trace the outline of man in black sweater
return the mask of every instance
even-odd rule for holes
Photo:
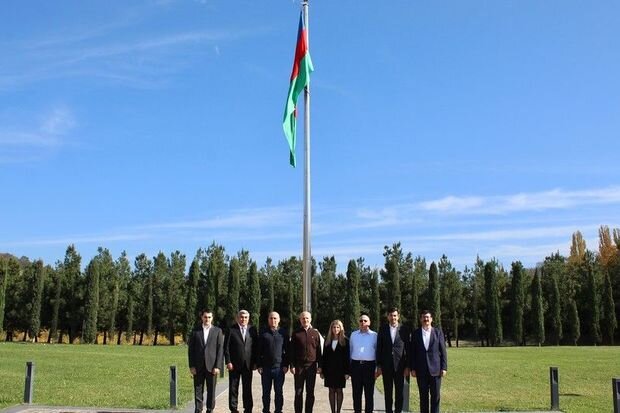
[[[257,365],[258,371],[261,376],[262,391],[263,413],[270,413],[271,389],[273,385],[275,396],[275,413],[282,413],[283,405],[283,386],[289,362],[288,357],[287,350],[289,339],[284,329],[279,329],[280,315],[275,311],[268,314],[268,328],[262,331],[258,338],[258,348]]]

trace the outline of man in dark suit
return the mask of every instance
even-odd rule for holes
[[[399,309],[394,307],[389,309],[387,314],[388,324],[385,324],[380,328],[377,339],[376,361],[377,365],[377,375],[383,375],[385,405],[386,413],[401,413],[403,408],[403,397],[404,377],[409,375],[409,367],[408,354],[410,342],[410,330],[405,326],[399,323]],[[394,407],[392,411],[393,398],[392,400],[393,389],[395,394]]]
[[[440,329],[432,327],[432,315],[430,311],[425,310],[421,312],[420,319],[421,327],[416,330],[412,336],[412,342],[410,355],[411,367],[411,375],[416,377],[420,399],[420,413],[429,413],[429,392],[430,394],[430,413],[440,413],[440,397],[441,379],[447,374],[447,355],[445,341],[443,333]]]
[[[275,396],[275,413],[282,413],[283,405],[283,386],[288,368],[288,336],[284,330],[279,328],[280,317],[277,312],[273,311],[268,314],[268,327],[259,335],[258,340],[257,370],[261,375],[262,393],[263,413],[270,413],[271,389],[273,385]]]
[[[207,391],[206,409],[207,413],[211,413],[215,407],[215,388],[217,376],[223,366],[223,344],[224,340],[222,330],[212,324],[213,320],[213,313],[209,310],[202,310],[200,314],[202,323],[199,327],[193,330],[188,343],[188,354],[190,371],[193,377],[195,397],[195,413],[201,413],[203,406],[203,394],[205,380],[207,386],[206,393]]]
[[[255,367],[256,360],[257,340],[257,333],[255,328],[249,325],[250,313],[245,310],[240,310],[237,315],[237,322],[229,330],[224,342],[224,355],[227,369],[229,373],[229,408],[232,413],[238,413],[238,393],[240,380],[242,381],[243,391],[243,408],[245,413],[251,413],[253,407],[252,390],[252,371]]]

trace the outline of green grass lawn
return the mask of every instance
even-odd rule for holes
[[[571,413],[580,413],[609,412],[613,410],[612,389],[611,381],[613,377],[620,377],[620,347],[518,347],[478,348],[448,348],[448,374],[442,382],[442,412],[550,410],[549,367],[559,367],[560,410]],[[414,378],[411,382],[411,406],[414,411],[418,411],[419,398]]]
[[[193,392],[191,378],[187,364],[187,346],[149,346],[55,345],[16,343],[0,343],[0,408],[21,403],[23,399],[26,361],[35,361],[34,400],[35,404],[78,406],[165,409],[169,407],[169,367],[176,364],[179,387],[178,398],[180,407],[185,407],[185,403],[191,400]]]
[[[34,398],[35,404],[104,407],[119,407],[161,409],[169,408],[169,365],[177,365],[179,388],[179,405],[183,406],[192,399],[192,383],[187,367],[186,346],[141,347],[137,346],[59,345],[0,343],[0,408],[22,403],[26,362],[33,360],[36,365]],[[620,376],[620,347],[532,347],[472,348],[448,349],[449,371],[442,384],[442,407],[444,412],[520,410],[548,410],[550,402],[548,377],[550,365],[559,367],[560,383],[560,408],[569,413],[608,412],[612,410],[611,379]],[[416,412],[418,400],[417,388],[412,380],[411,404]]]

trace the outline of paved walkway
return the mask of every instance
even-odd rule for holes
[[[330,411],[328,396],[328,389],[323,386],[323,380],[317,377],[315,389],[315,403],[313,411],[316,413],[329,413]],[[228,379],[226,378],[218,381],[218,385],[216,391],[218,395],[216,401],[216,407],[214,413],[229,413],[228,404]],[[293,400],[294,402],[294,382],[292,374],[286,373],[283,392],[284,396],[284,406],[283,413],[294,413]],[[252,382],[252,391],[254,403],[253,412],[262,412],[262,396],[261,377],[255,370]],[[353,412],[350,379],[344,391],[344,400],[342,410],[344,412]],[[384,399],[382,394],[375,389],[374,402],[376,412],[384,411]],[[239,393],[239,411],[243,412],[242,405],[242,386],[240,386]],[[188,404],[185,413],[193,413],[193,401]],[[273,390],[271,408],[273,409]]]

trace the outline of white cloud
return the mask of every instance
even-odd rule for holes
[[[518,259],[528,266],[542,260],[547,255],[558,250],[564,254],[568,251],[572,234],[579,229],[586,237],[588,248],[597,250],[597,231],[602,223],[617,228],[620,224],[614,216],[593,214],[585,217],[580,213],[585,205],[607,204],[620,202],[618,187],[610,187],[575,191],[552,190],[538,193],[497,196],[476,196],[459,204],[456,196],[443,204],[467,205],[479,211],[474,220],[465,220],[459,215],[444,214],[442,209],[422,209],[430,203],[391,204],[384,208],[336,207],[317,206],[312,231],[313,256],[335,255],[341,265],[360,256],[366,257],[368,265],[381,267],[383,246],[402,241],[403,250],[426,257],[428,261],[440,258],[436,254],[445,253],[455,266],[471,265],[478,254],[484,259],[496,258],[505,265]],[[276,260],[301,254],[301,211],[299,207],[282,206],[238,209],[193,220],[178,220],[113,229],[110,235],[101,234],[32,239],[0,244],[15,246],[91,243],[142,241],[158,244],[165,240],[168,244],[197,246],[214,241],[222,243],[232,251],[242,248],[249,249],[255,259],[263,259],[269,256]],[[554,214],[552,219],[543,219],[550,215],[537,212],[560,208],[567,210],[564,215]],[[495,211],[499,208],[506,213],[499,219],[488,209]],[[136,242],[137,248],[143,249],[146,242]],[[528,209],[535,204],[534,214]]]
[[[176,221],[165,223],[158,223],[141,226],[138,228],[163,229],[220,229],[224,228],[244,230],[250,228],[263,228],[269,226],[286,226],[296,219],[300,213],[298,208],[286,207],[275,207],[271,208],[263,208],[236,210],[230,213],[217,216],[212,218],[186,221]]]
[[[460,213],[465,211],[469,211],[475,208],[480,208],[484,203],[484,199],[479,197],[464,197],[448,196],[441,199],[423,202],[419,204],[420,208],[423,210],[454,213]]]
[[[420,209],[429,212],[452,214],[503,214],[524,211],[538,211],[554,209],[565,209],[588,205],[620,203],[620,187],[616,186],[611,187],[577,191],[568,191],[557,189],[541,192],[523,193],[501,196],[474,196],[461,197],[452,195],[441,199],[423,202],[419,204]]]
[[[86,243],[91,244],[102,244],[108,242],[127,241],[144,240],[150,237],[146,234],[134,234],[130,233],[128,234],[96,235],[87,235],[65,236],[57,238],[47,238],[24,240],[4,242],[0,243],[1,246],[5,247],[28,246],[61,245],[78,244]]]
[[[137,88],[153,88],[165,83],[171,73],[177,73],[190,67],[189,60],[193,54],[205,52],[202,45],[211,43],[219,56],[220,42],[230,41],[267,32],[269,28],[261,27],[245,30],[200,30],[171,33],[157,36],[147,35],[136,39],[127,34],[122,43],[116,40],[117,35],[123,34],[124,26],[133,27],[124,21],[121,25],[110,24],[91,29],[85,28],[81,31],[67,33],[65,37],[51,34],[53,40],[42,40],[33,39],[22,42],[12,50],[11,56],[0,69],[0,90],[8,90],[31,83],[50,79],[83,77],[101,79]]]
[[[0,163],[9,163],[32,162],[40,159],[51,151],[65,144],[67,136],[78,125],[72,112],[67,106],[58,106],[40,115],[17,116],[15,120],[9,116],[2,116],[0,130]]]

